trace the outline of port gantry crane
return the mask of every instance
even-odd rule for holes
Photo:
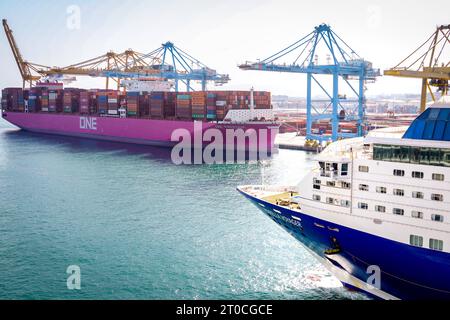
[[[309,34],[282,50],[259,62],[248,62],[238,67],[243,70],[250,70],[295,73],[307,73],[307,139],[321,142],[330,140],[335,141],[342,138],[361,136],[365,135],[365,84],[369,81],[373,82],[380,74],[380,70],[373,68],[371,63],[362,59],[326,24],[319,25]],[[321,120],[331,120],[332,128],[332,135],[326,135],[321,132],[313,132],[313,124]],[[339,123],[343,120],[357,122],[357,133],[341,132]],[[346,96],[339,94],[340,80],[347,84],[355,98],[351,99]],[[333,79],[332,89],[326,89],[326,84],[319,81],[318,75],[331,75]],[[314,85],[327,97],[322,99],[313,100],[313,94],[312,90]],[[319,64],[318,52],[327,52],[327,64]],[[284,63],[280,60],[290,56],[295,59],[290,63]],[[359,81],[359,86],[356,90],[351,83],[352,79]]]
[[[103,73],[108,76],[138,79],[140,78],[155,77],[160,79],[175,80],[175,90],[179,92],[179,82],[185,84],[187,92],[194,90],[191,85],[191,81],[196,81],[201,83],[201,90],[205,92],[207,83],[212,80],[216,86],[224,85],[230,81],[229,75],[223,74],[219,74],[214,70],[209,68],[204,64],[181,49],[177,47],[171,42],[167,42],[159,48],[147,54],[141,56],[141,60],[145,61],[149,57],[153,61],[146,66],[150,69],[142,69],[131,72],[129,71],[113,70]]]
[[[35,82],[45,78],[59,78],[63,76],[79,76],[102,77],[106,78],[106,88],[109,88],[110,80],[114,80],[118,90],[122,79],[146,80],[175,80],[175,90],[178,91],[180,81],[186,85],[187,91],[193,90],[191,81],[201,82],[202,91],[206,89],[207,82],[213,81],[216,86],[222,85],[230,81],[229,75],[219,74],[177,47],[169,41],[161,47],[147,54],[143,54],[130,49],[118,54],[110,51],[104,55],[65,67],[51,67],[25,61],[22,56],[6,19],[3,19],[3,26],[12,51],[20,71],[23,81],[23,87],[27,83],[31,86]]]
[[[450,76],[450,25],[442,25],[437,27],[436,31],[420,46],[402,61],[394,67],[384,72],[384,75],[391,76],[422,79],[421,103],[420,108],[422,113],[426,108],[429,92],[433,101],[437,100],[433,92],[432,87],[436,87],[441,91],[443,96],[448,93]]]

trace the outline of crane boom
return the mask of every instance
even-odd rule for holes
[[[439,88],[444,96],[449,91],[450,72],[449,49],[450,45],[450,25],[442,25],[437,27],[436,31],[420,46],[401,62],[391,69],[385,70],[384,74],[387,76],[422,79],[421,101],[420,108],[421,112],[425,111],[427,104],[427,93],[431,93],[431,99],[436,100],[431,87],[434,86]]]
[[[25,86],[25,82],[28,81],[33,82],[31,81],[39,80],[41,76],[33,76],[29,63],[24,60],[16,43],[13,35],[13,31],[10,29],[6,19],[3,19],[2,21],[5,32],[7,38],[12,51],[16,62],[23,80],[23,86]]]

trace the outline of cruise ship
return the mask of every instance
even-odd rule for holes
[[[390,300],[450,300],[450,97],[444,97],[416,118],[409,127],[374,130],[365,137],[338,141],[332,144],[317,156],[315,168],[296,186],[242,186],[237,189],[259,209],[299,241],[334,275],[347,287],[361,291],[374,298]]]

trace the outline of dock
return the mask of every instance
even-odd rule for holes
[[[312,152],[318,152],[321,150],[318,148],[305,146],[306,138],[305,136],[300,136],[296,134],[298,133],[285,133],[281,134],[278,134],[275,143],[278,147],[280,149],[296,150]]]

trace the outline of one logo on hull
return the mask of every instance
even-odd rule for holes
[[[80,117],[80,129],[97,131],[97,118],[84,117]]]

